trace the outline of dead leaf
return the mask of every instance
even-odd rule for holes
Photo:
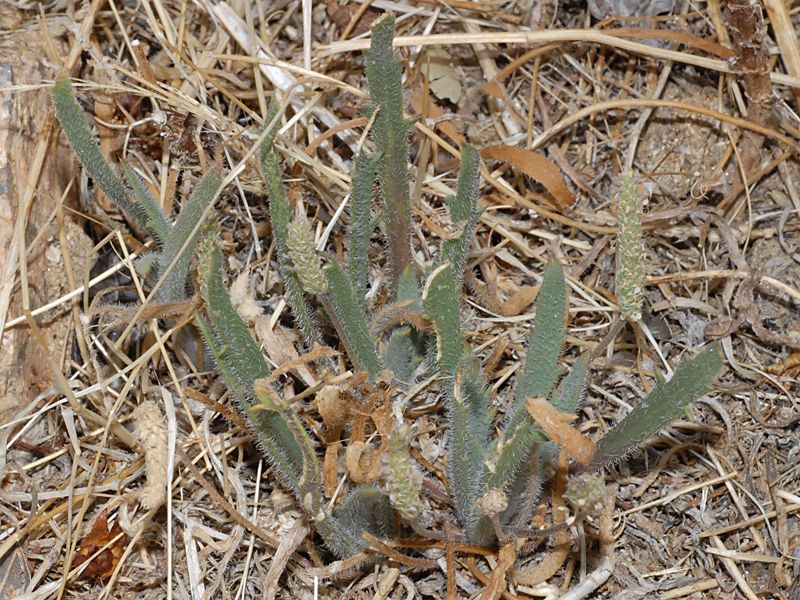
[[[568,423],[577,417],[567,413],[562,413],[557,410],[544,398],[528,398],[526,405],[530,415],[551,439],[557,444],[563,447],[569,456],[585,465],[590,463],[595,453],[595,446],[593,442]]]
[[[81,539],[78,551],[74,560],[74,566],[80,566],[88,560],[102,548],[110,543],[110,545],[95,556],[81,573],[81,577],[87,579],[108,579],[116,568],[123,555],[127,541],[127,537],[117,521],[109,531],[106,510],[103,510],[95,520],[89,533]],[[121,537],[112,542],[117,536]]]
[[[328,0],[327,5],[327,11],[328,15],[337,25],[340,29],[344,30],[349,26],[352,19],[357,13],[360,7],[356,3],[351,3],[344,6],[336,0]],[[370,30],[371,25],[381,14],[381,12],[370,8],[363,12],[350,31],[350,36],[358,36]]]
[[[769,373],[781,376],[787,375],[790,376],[796,376],[800,367],[800,352],[794,352],[785,359],[767,367],[766,370]]]
[[[0,561],[0,600],[9,600],[22,596],[30,582],[30,575],[26,559],[19,547],[16,547]]]
[[[260,306],[258,305],[250,285],[250,275],[249,270],[243,270],[236,278],[232,284],[229,291],[231,302],[239,314],[247,324],[263,313]]]
[[[444,119],[448,113],[438,106],[432,98],[428,95],[426,96],[422,88],[418,88],[414,90],[411,99],[411,103],[415,113],[418,115],[433,119],[435,123],[435,129],[441,132],[459,146],[464,144],[465,140],[451,121]]]
[[[358,484],[368,483],[377,480],[382,461],[383,451],[368,447],[364,442],[351,442],[347,447],[345,453],[345,465],[351,480]]]
[[[516,551],[514,543],[512,542],[502,547],[499,551],[497,559],[497,563],[492,572],[480,598],[482,600],[495,600],[501,597],[506,590],[507,584],[506,580],[508,571],[513,568],[516,558]]]
[[[324,493],[326,498],[332,498],[335,493],[338,483],[338,475],[337,471],[338,463],[338,452],[340,444],[339,437],[340,431],[337,430],[335,440],[327,440],[326,445],[323,464],[323,485]]]
[[[503,302],[501,306],[503,316],[510,317],[520,315],[523,310],[534,301],[538,294],[540,286],[526,286],[515,293],[510,298]]]
[[[563,210],[568,209],[575,199],[565,184],[560,169],[543,154],[522,148],[504,145],[488,146],[480,151],[482,158],[503,161],[518,169],[545,187],[555,200],[559,209]]]
[[[452,64],[452,57],[442,48],[433,48],[428,51],[429,67],[428,73],[430,84],[430,89],[436,97],[456,103],[461,99],[463,92],[461,85],[459,73]]]
[[[254,319],[253,325],[256,336],[272,362],[279,365],[298,359],[299,355],[295,349],[294,342],[289,335],[289,331],[277,323],[274,328],[270,328],[270,318],[262,314]],[[297,373],[308,387],[314,387],[319,383],[318,379],[307,365],[297,363]]]

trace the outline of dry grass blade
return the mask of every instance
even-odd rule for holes
[[[781,53],[781,57],[788,74],[800,79],[800,43],[787,6],[780,0],[763,0],[765,5],[773,31]],[[800,88],[796,87],[792,90],[795,100],[795,110],[800,112]]]
[[[267,587],[264,593],[264,598],[268,600],[274,600],[279,590],[279,580],[289,560],[310,531],[302,522],[298,520],[286,536],[282,538],[278,547],[272,558],[272,562],[266,576]]]
[[[549,31],[527,31],[467,34],[462,33],[421,36],[401,36],[394,39],[394,47],[438,45],[471,44],[481,43],[488,44],[520,44],[529,45],[538,43],[542,44],[556,42],[591,42],[629,51],[637,54],[669,60],[725,73],[732,73],[731,69],[726,61],[711,59],[634,42],[622,38],[592,30],[569,30],[564,29]],[[336,42],[320,48],[320,56],[326,56],[369,48],[368,41],[352,41]],[[775,83],[796,87],[800,86],[800,79],[778,73],[773,73],[769,75]]]

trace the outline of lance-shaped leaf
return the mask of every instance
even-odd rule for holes
[[[460,233],[456,238],[445,240],[443,244],[443,255],[453,266],[457,287],[462,283],[465,266],[467,251],[479,219],[483,211],[478,208],[480,155],[474,147],[467,145],[461,149],[461,162],[457,184],[456,195],[450,198],[448,202],[451,220],[460,229]]]
[[[567,287],[562,268],[557,261],[551,259],[546,266],[541,287],[537,298],[535,320],[530,332],[525,365],[518,381],[515,400],[508,419],[508,430],[512,432],[525,416],[525,399],[529,397],[549,397],[554,384],[559,376],[558,363],[566,332],[567,300]]]
[[[567,376],[562,380],[552,398],[551,402],[555,409],[563,413],[575,414],[580,406],[584,396],[586,385],[586,379],[589,363],[589,353],[584,353],[576,360]]]
[[[362,151],[356,157],[352,179],[351,196],[351,220],[349,230],[349,240],[348,273],[357,297],[362,308],[366,309],[365,295],[367,290],[368,276],[368,255],[370,239],[372,233],[373,221],[371,213],[371,207],[375,177],[378,160],[376,156],[369,157]]]
[[[616,286],[621,315],[623,319],[635,322],[641,319],[641,311],[644,287],[642,240],[642,215],[643,203],[637,194],[636,183],[630,171],[622,178],[618,199],[617,217],[618,221]]]
[[[527,465],[534,447],[538,444],[544,461],[548,460],[554,449],[547,437],[535,423],[524,408],[525,397],[551,398],[553,386],[559,375],[558,364],[566,328],[567,292],[563,271],[557,261],[550,261],[546,267],[542,284],[537,299],[535,322],[530,334],[525,366],[519,380],[515,401],[506,420],[507,424],[497,440],[486,462],[490,472],[487,479],[487,489],[509,490],[526,489],[530,476],[529,471],[523,468]],[[578,401],[582,388],[578,382],[584,380],[586,363],[584,359],[578,361],[576,371],[566,378],[555,398],[556,408],[563,411]],[[503,520],[508,520],[511,515],[504,515]],[[517,502],[511,502],[512,508],[517,506]]]
[[[655,435],[679,416],[689,404],[710,391],[712,379],[722,368],[722,357],[718,347],[714,345],[707,348],[693,358],[682,361],[669,381],[660,381],[648,396],[639,404],[616,426],[599,441],[592,465],[598,467],[620,460],[645,441]]]
[[[284,283],[288,302],[307,349],[320,342],[319,330],[315,314],[304,293],[300,280],[292,268],[288,245],[288,228],[294,212],[289,203],[281,175],[279,158],[274,146],[274,140],[279,124],[276,119],[276,123],[264,139],[261,146],[261,161],[262,173],[268,189],[270,217],[273,238],[276,246],[276,255],[281,276]],[[267,122],[271,122],[281,109],[273,97],[268,111]]]
[[[332,514],[326,513],[314,525],[327,546],[335,555],[344,558],[354,555],[366,549],[368,545],[361,532],[366,531],[379,538],[390,539],[395,536],[395,513],[385,493],[373,486],[362,486],[355,489],[339,507]]]
[[[269,384],[267,380],[255,380],[254,390],[260,404],[254,405],[250,410],[251,414],[265,412],[272,421],[286,427],[293,436],[302,457],[302,466],[297,484],[303,509],[313,517],[319,512],[321,496],[321,472],[312,441],[297,413],[285,402]]]
[[[366,67],[371,103],[371,114],[378,110],[373,127],[372,134],[379,152],[377,173],[385,208],[386,229],[388,238],[388,254],[393,300],[396,299],[396,288],[406,266],[412,264],[410,226],[410,198],[408,164],[409,147],[408,138],[413,122],[403,117],[403,101],[401,80],[403,71],[403,64],[394,58],[392,45],[395,26],[395,16],[386,14],[373,24],[370,51],[367,56]]]
[[[147,221],[146,228],[156,241],[157,247],[161,248],[169,235],[172,225],[161,207],[149,192],[142,181],[133,169],[123,163],[122,168],[126,180],[136,199],[137,204],[146,214]]]
[[[477,366],[466,358],[458,369],[451,392],[447,417],[449,435],[448,458],[448,478],[457,515],[468,536],[473,540],[473,535],[480,516],[476,503],[484,493],[486,466],[484,462],[489,441],[489,435],[494,414],[489,407],[489,398]]]
[[[563,413],[576,414],[585,395],[586,379],[589,363],[589,353],[584,353],[576,360],[567,376],[563,378],[551,399],[551,403],[556,410]],[[558,450],[554,443],[548,441],[539,445],[540,459],[543,465],[552,464]]]
[[[540,473],[549,471],[556,457],[558,448],[535,423],[531,424],[526,414],[524,425],[531,428],[516,440],[517,448],[508,446],[509,457],[502,459],[508,466],[506,471],[515,471],[514,482],[507,490],[510,500],[509,509],[502,520],[511,522],[511,528],[527,528],[530,515],[537,505],[535,498],[526,497],[531,493],[531,485],[535,491],[541,488],[541,478],[533,482],[530,466]],[[553,407],[558,411],[572,414],[576,413],[584,397],[589,359],[588,353],[584,353],[576,360],[567,376],[563,378],[550,400]],[[524,443],[532,443],[531,452],[535,446],[537,451],[536,456],[527,456],[518,450],[524,449]],[[516,467],[512,466],[515,453],[521,463]],[[524,493],[526,498],[517,498]]]
[[[206,342],[225,380],[237,401],[237,407],[258,434],[258,438],[264,452],[276,467],[284,483],[302,503],[302,477],[305,464],[303,450],[285,421],[278,412],[263,410],[254,412],[250,410],[256,402],[254,387],[255,380],[270,376],[270,371],[262,356],[259,346],[254,342],[246,326],[232,305],[223,281],[220,250],[216,246],[217,228],[210,228],[204,238],[198,258],[198,282],[206,313],[207,320],[198,315],[198,324]]]
[[[170,225],[166,217],[149,195],[139,198],[139,202],[133,202],[130,197],[130,192],[114,171],[103,154],[86,120],[86,116],[77,101],[74,90],[67,75],[60,75],[56,80],[52,95],[58,117],[70,145],[89,175],[112,202],[155,236],[168,230]],[[141,203],[153,201],[147,207]]]
[[[372,378],[382,370],[383,366],[376,350],[375,342],[370,335],[366,317],[357,300],[349,279],[345,275],[334,259],[325,271],[328,282],[328,294],[325,298],[325,304],[350,358],[358,369],[366,371]]]
[[[444,376],[453,376],[464,354],[464,342],[460,325],[460,317],[459,296],[456,290],[455,278],[451,264],[447,263],[440,266],[432,272],[428,278],[423,294],[423,303],[426,315],[433,323],[436,335],[437,347],[437,363],[439,372]]]
[[[163,303],[178,302],[188,297],[187,290],[189,272],[192,258],[203,233],[202,229],[199,225],[207,206],[213,201],[221,185],[221,178],[217,172],[211,170],[198,182],[189,198],[183,205],[176,221],[167,235],[159,259],[159,276],[170,269],[157,294],[159,301]]]

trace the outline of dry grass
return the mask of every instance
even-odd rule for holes
[[[579,538],[563,535],[493,551],[445,543],[374,545],[390,558],[371,570],[345,577],[346,566],[312,549],[305,525],[231,410],[215,373],[196,366],[196,338],[184,327],[191,314],[166,322],[147,314],[147,290],[122,275],[145,243],[79,177],[45,193],[38,188],[43,162],[59,132],[52,113],[42,114],[14,224],[0,288],[0,327],[27,334],[47,358],[47,386],[0,406],[0,597],[201,598],[468,598],[729,598],[800,598],[800,404],[796,398],[800,343],[800,215],[798,9],[777,0],[766,1],[775,48],[767,62],[775,99],[766,121],[747,119],[747,101],[729,58],[734,55],[718,0],[698,5],[679,17],[604,23],[592,29],[583,3],[433,1],[323,3],[295,0],[262,3],[94,0],[89,6],[53,0],[39,12],[24,2],[11,2],[7,39],[34,31],[44,39],[50,71],[68,69],[92,112],[104,147],[140,170],[167,210],[211,163],[229,173],[214,212],[222,224],[231,274],[249,272],[250,301],[262,309],[254,327],[274,368],[298,358],[299,346],[280,295],[263,188],[253,157],[272,93],[278,93],[291,106],[279,146],[318,222],[318,238],[340,253],[350,162],[365,129],[363,58],[369,21],[389,7],[400,16],[398,45],[407,65],[407,110],[418,117],[413,143],[416,250],[426,260],[444,232],[444,198],[453,188],[458,144],[515,146],[545,153],[545,163],[532,168],[525,157],[482,165],[482,200],[487,206],[472,248],[471,340],[491,365],[493,393],[500,407],[508,394],[539,274],[549,255],[556,255],[570,274],[571,318],[566,362],[599,344],[614,325],[614,196],[623,164],[632,165],[649,197],[645,210],[646,315],[640,327],[624,329],[595,365],[579,428],[595,439],[621,417],[685,351],[721,338],[728,365],[715,394],[692,409],[694,414],[608,473],[613,510],[585,531],[589,565],[580,565]],[[413,450],[432,481],[441,474],[444,459],[436,383],[424,382],[408,404],[417,436]],[[46,232],[61,254],[67,285],[57,296],[41,297],[35,271],[43,241],[28,226],[31,205],[52,201]],[[142,305],[127,327],[113,332],[90,317],[107,297],[94,297],[99,287],[121,286]],[[454,104],[436,97],[428,68],[433,47],[445,50],[462,97]],[[80,544],[103,510],[123,529],[86,560]],[[283,378],[287,398],[320,384],[322,375],[304,367],[298,376]],[[89,578],[85,572],[112,549],[117,553],[107,578]],[[84,270],[74,236],[84,235],[98,258]],[[5,94],[31,93],[52,79],[16,82]],[[54,319],[70,324],[55,342],[44,330]],[[758,144],[754,166],[741,159],[753,139]],[[313,432],[322,430],[315,410],[303,412]],[[566,203],[549,183],[554,175],[569,195]],[[361,421],[359,441],[379,448]],[[559,521],[546,506],[536,523]],[[88,225],[67,230],[71,219]]]

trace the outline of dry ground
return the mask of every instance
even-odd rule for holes
[[[590,598],[800,598],[800,428],[797,375],[800,364],[800,119],[800,4],[766,1],[766,58],[741,56],[735,76],[736,34],[727,8],[716,1],[644,3],[664,14],[656,19],[597,20],[606,2],[594,2],[595,18],[583,2],[431,0],[344,2],[171,0],[6,2],[0,8],[0,320],[6,323],[0,369],[0,598],[182,598],[379,598],[556,597],[570,589],[578,597],[582,571],[614,566],[611,576]],[[193,335],[168,336],[175,321],[146,319],[123,330],[93,316],[100,305],[139,298],[120,260],[149,242],[106,202],[79,171],[48,105],[47,90],[56,72],[70,68],[84,107],[93,113],[104,151],[136,167],[169,211],[211,163],[235,175],[217,203],[231,279],[241,274],[239,299],[256,304],[254,329],[275,366],[295,357],[299,349],[275,267],[263,184],[250,151],[262,128],[270,95],[292,98],[279,148],[322,233],[335,217],[328,248],[343,253],[340,205],[346,195],[352,152],[365,127],[364,51],[370,21],[387,8],[397,13],[406,72],[406,110],[417,118],[412,145],[415,247],[422,261],[438,246],[447,219],[444,199],[454,183],[457,147],[466,140],[482,149],[500,145],[535,150],[545,161],[514,150],[501,161],[485,150],[481,200],[487,207],[472,247],[474,285],[464,312],[473,318],[470,336],[485,360],[499,346],[492,382],[495,402],[502,407],[520,357],[533,292],[547,257],[557,256],[570,276],[572,314],[565,363],[599,343],[615,321],[615,196],[624,165],[632,164],[645,204],[646,289],[642,325],[625,328],[593,367],[579,428],[596,439],[628,411],[679,358],[713,339],[721,340],[727,363],[714,392],[682,421],[608,473],[612,541],[599,549],[597,527],[587,525],[588,565],[582,565],[576,533],[520,547],[516,565],[493,552],[397,549],[405,554],[350,577],[331,577],[330,557],[304,543],[299,515],[242,428],[227,418],[225,391],[215,373],[192,366]],[[435,383],[412,400],[416,454],[435,480],[443,467],[441,412]],[[146,497],[145,446],[133,424],[148,417],[173,435],[160,458],[173,472],[167,504]],[[289,396],[304,390],[303,375],[284,381]],[[302,412],[312,430],[320,432],[319,416],[309,405]],[[375,245],[373,279],[382,281],[383,255]],[[90,540],[110,546],[88,561]],[[106,518],[119,525],[109,535],[96,524]],[[540,518],[551,521],[549,491]],[[133,412],[149,400],[150,417]],[[508,578],[486,579],[491,568]]]

